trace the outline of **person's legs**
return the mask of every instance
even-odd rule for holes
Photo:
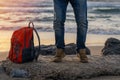
[[[77,42],[76,40],[77,48],[77,52],[81,54],[81,56],[84,55],[84,56],[80,58],[84,58],[83,59],[87,58],[86,53],[85,55],[86,51],[85,48],[87,47],[85,46],[87,31],[88,27],[87,14],[87,1],[85,0],[70,0],[70,2],[74,10],[76,20],[77,26]],[[86,60],[87,62],[87,59]]]
[[[66,17],[66,11],[68,3],[68,1],[66,0],[54,0],[54,23],[55,37],[55,43],[57,48],[64,49],[65,45],[64,40],[64,24]]]
[[[71,3],[73,7],[75,15],[77,26],[77,51],[80,49],[84,49],[85,48],[85,44],[87,31],[88,26],[87,15],[87,1],[85,0],[70,0]]]
[[[64,24],[66,17],[66,11],[68,3],[68,0],[54,0],[54,23],[55,37],[55,44],[57,48],[56,50],[56,54],[53,60],[51,61],[56,62],[61,62],[63,57],[65,57],[64,49],[65,45],[64,40]]]

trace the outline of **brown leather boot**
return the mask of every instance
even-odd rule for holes
[[[64,59],[65,55],[64,50],[62,49],[56,49],[56,54],[52,61],[53,62],[61,62],[62,60],[63,57]]]
[[[88,63],[88,59],[86,53],[86,49],[80,49],[78,53],[77,52],[77,56],[81,59],[79,60],[83,63]]]

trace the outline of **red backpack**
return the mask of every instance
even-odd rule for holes
[[[12,36],[11,41],[11,48],[10,49],[8,58],[13,62],[18,63],[22,63],[32,61],[35,59],[36,61],[39,55],[40,47],[40,39],[38,34],[35,28],[34,29],[34,25],[31,21],[27,27],[24,27],[15,31]],[[34,30],[38,38],[39,46],[39,47],[38,51],[35,50],[34,43],[34,39],[33,32]],[[30,27],[31,24],[33,27]]]

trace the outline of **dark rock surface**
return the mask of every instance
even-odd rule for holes
[[[4,70],[2,66],[0,66],[0,74],[4,72]]]
[[[55,45],[42,45],[41,48],[40,54],[45,55],[55,55],[55,51],[56,49]],[[76,45],[73,43],[69,44],[68,43],[65,47],[65,53],[68,55],[72,55],[76,54]],[[90,50],[87,48],[86,47],[87,55],[90,55]],[[37,46],[36,49],[38,48]]]
[[[63,62],[59,63],[50,62],[53,56],[46,56],[40,55],[39,57],[39,61],[37,62],[32,62],[21,64],[16,64],[11,62],[7,60],[2,63],[2,65],[6,70],[6,74],[7,72],[8,76],[13,68],[18,68],[29,72],[30,76],[30,77],[26,79],[30,80],[78,80],[87,79],[100,76],[120,76],[120,56],[118,55],[100,56],[88,56],[89,60],[89,63],[80,63],[78,57],[77,59],[76,55],[67,55],[63,60]]]
[[[102,50],[103,55],[120,55],[120,40],[114,38],[110,38],[106,40],[108,41],[105,42],[105,45],[103,49]]]
[[[21,69],[15,68],[13,68],[10,72],[10,76],[14,78],[16,77],[17,78],[25,78],[29,77],[29,75],[27,71]]]

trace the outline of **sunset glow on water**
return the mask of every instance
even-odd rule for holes
[[[12,35],[13,31],[15,31],[15,30],[28,25],[29,20],[31,20],[34,22],[35,26],[35,27],[39,33],[41,38],[41,44],[47,44],[45,45],[54,44],[54,35],[53,24],[54,14],[53,3],[52,1],[54,0],[0,0],[0,51],[9,51],[11,35]],[[87,41],[86,45],[103,45],[105,41],[108,37],[114,37],[120,39],[119,34],[120,36],[120,3],[118,2],[88,2],[88,20],[89,24]],[[65,38],[66,44],[69,43],[76,43],[76,25],[75,21],[72,7],[69,4],[67,14],[67,19],[65,25],[66,36]],[[36,46],[37,44],[37,40],[35,40]],[[99,39],[98,37],[99,35]]]

